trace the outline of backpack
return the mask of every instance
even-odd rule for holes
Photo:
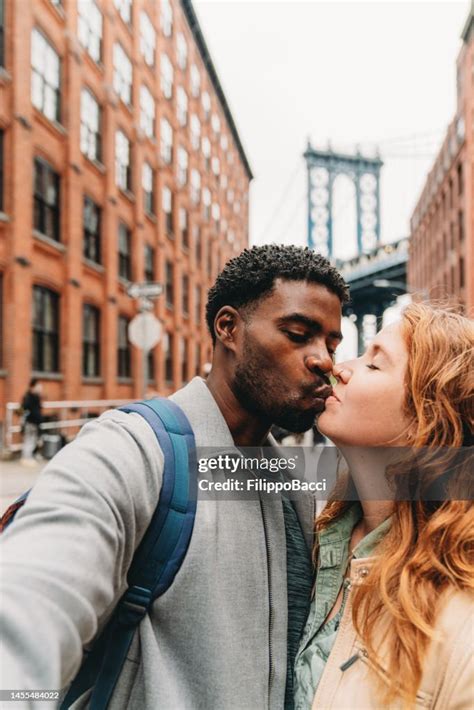
[[[93,688],[90,703],[91,710],[104,710],[108,706],[136,629],[154,601],[170,587],[187,551],[191,537],[195,518],[197,497],[196,449],[193,431],[185,415],[175,403],[163,398],[156,398],[120,407],[121,411],[138,413],[145,419],[152,429],[164,454],[163,480],[158,503],[149,526],[135,553],[127,575],[128,588],[118,603],[111,618],[85,658],[77,675],[72,682],[61,704],[61,710],[66,710],[88,689]],[[29,490],[9,507],[0,520],[0,533],[11,524],[16,513],[26,501]]]

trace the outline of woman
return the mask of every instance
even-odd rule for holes
[[[474,323],[456,313],[414,303],[405,310],[400,322],[381,331],[361,358],[334,366],[337,382],[318,423],[319,430],[336,444],[348,465],[344,495],[335,495],[317,520],[316,576],[315,593],[295,664],[295,710],[422,707],[460,710],[474,707],[474,559],[474,518],[472,502],[458,487],[467,473],[472,477],[472,449],[464,448],[472,445],[474,406]],[[416,468],[407,452],[417,452],[421,461]],[[451,476],[446,478],[446,463],[450,464]],[[456,483],[458,499],[452,494]]]

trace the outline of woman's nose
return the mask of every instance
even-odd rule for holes
[[[337,380],[342,381],[345,385],[350,378],[352,372],[350,367],[348,363],[343,362],[333,366],[332,374]]]

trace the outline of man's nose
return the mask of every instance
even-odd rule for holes
[[[327,373],[331,372],[333,366],[333,362],[332,358],[327,349],[325,349],[316,353],[312,353],[306,357],[305,362],[306,367],[312,372],[322,371],[323,373]]]

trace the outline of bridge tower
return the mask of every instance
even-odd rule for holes
[[[354,182],[356,194],[357,229],[357,255],[369,252],[380,243],[380,170],[383,164],[379,155],[373,158],[363,156],[358,149],[354,155],[333,152],[330,147],[326,150],[316,150],[309,141],[304,156],[307,166],[308,230],[307,242],[309,247],[315,249],[320,253],[333,260],[333,228],[332,211],[334,182],[339,174],[345,174]]]

